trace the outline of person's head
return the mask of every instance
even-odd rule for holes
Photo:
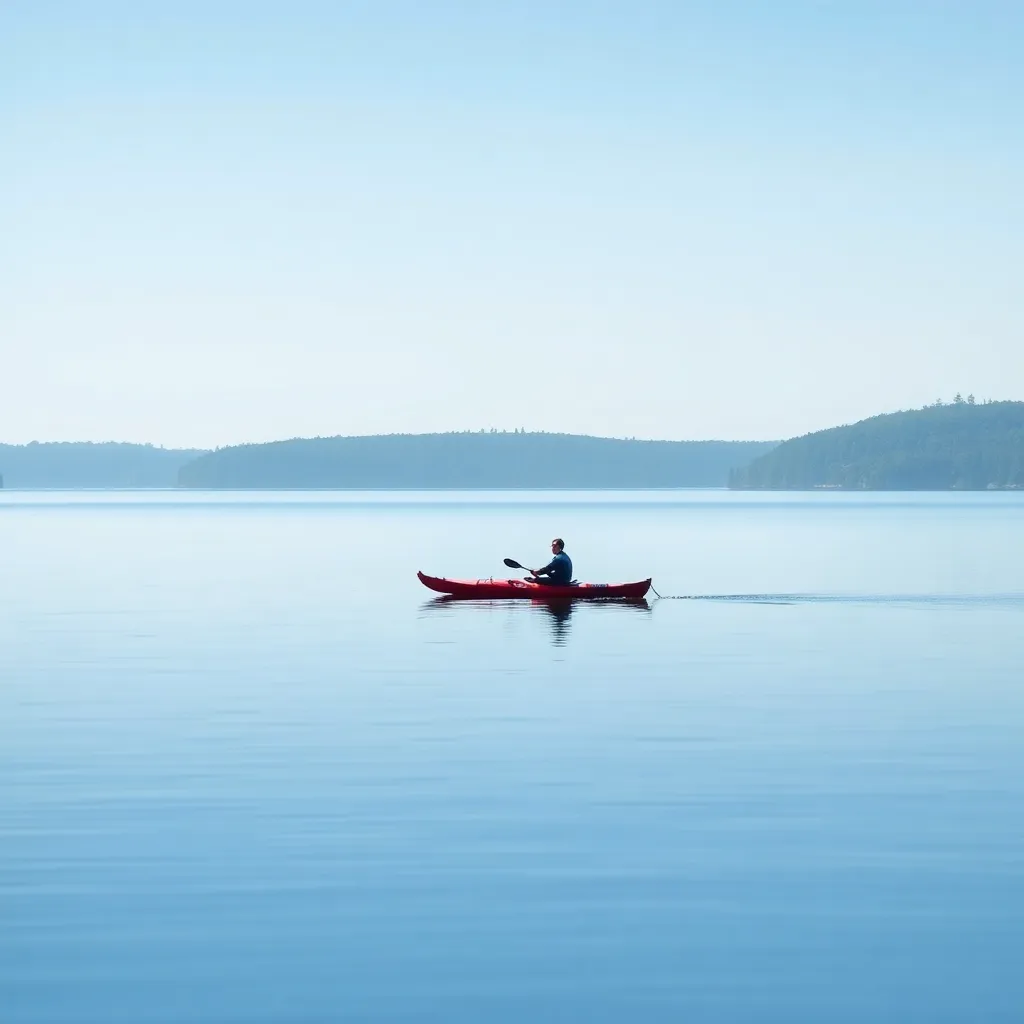
[[[551,545],[552,552],[556,554],[560,553],[564,548],[564,541],[560,538],[556,538],[552,540]]]

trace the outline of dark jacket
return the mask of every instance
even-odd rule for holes
[[[555,555],[549,564],[538,571],[536,575],[548,577],[548,582],[557,585],[567,585],[572,581],[573,569],[571,558],[563,551]]]

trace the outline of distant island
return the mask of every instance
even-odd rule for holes
[[[1024,402],[976,402],[957,396],[952,403],[889,414],[779,442],[685,441],[648,441],[516,430],[308,438],[228,447],[208,451],[123,443],[36,443],[0,446],[0,488],[95,488],[330,489],[421,488],[560,489],[723,487],[738,489],[974,490],[985,489],[1024,489]]]
[[[979,404],[958,395],[952,404],[937,403],[923,409],[876,416],[851,425],[836,427],[788,440],[745,466],[738,466],[730,471],[729,486],[738,489],[761,489],[964,490],[1024,488],[1024,402],[988,402]]]
[[[160,448],[152,445],[124,443],[58,442],[48,443],[32,442],[25,445],[0,444],[0,479],[6,488],[52,488],[59,489],[98,488],[155,488],[176,486],[179,468],[201,454],[201,450]]]
[[[730,472],[773,448],[776,442],[677,441],[645,441],[550,433],[485,431],[475,432],[313,438],[229,447],[205,454],[183,465],[178,472],[179,486],[194,488],[625,488],[726,486]]]

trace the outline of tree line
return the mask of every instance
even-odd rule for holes
[[[1024,402],[976,402],[958,395],[951,404],[939,403],[920,409],[873,417],[854,424],[824,430],[786,441],[770,452],[730,472],[730,486],[739,489],[796,489],[819,488],[864,489],[1014,489],[1024,487]]]

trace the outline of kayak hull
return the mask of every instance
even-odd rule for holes
[[[480,599],[579,600],[642,599],[651,587],[651,579],[631,583],[605,584],[585,583],[567,586],[556,586],[541,584],[522,579],[502,579],[458,580],[434,577],[418,572],[419,581],[430,590],[457,598]]]

